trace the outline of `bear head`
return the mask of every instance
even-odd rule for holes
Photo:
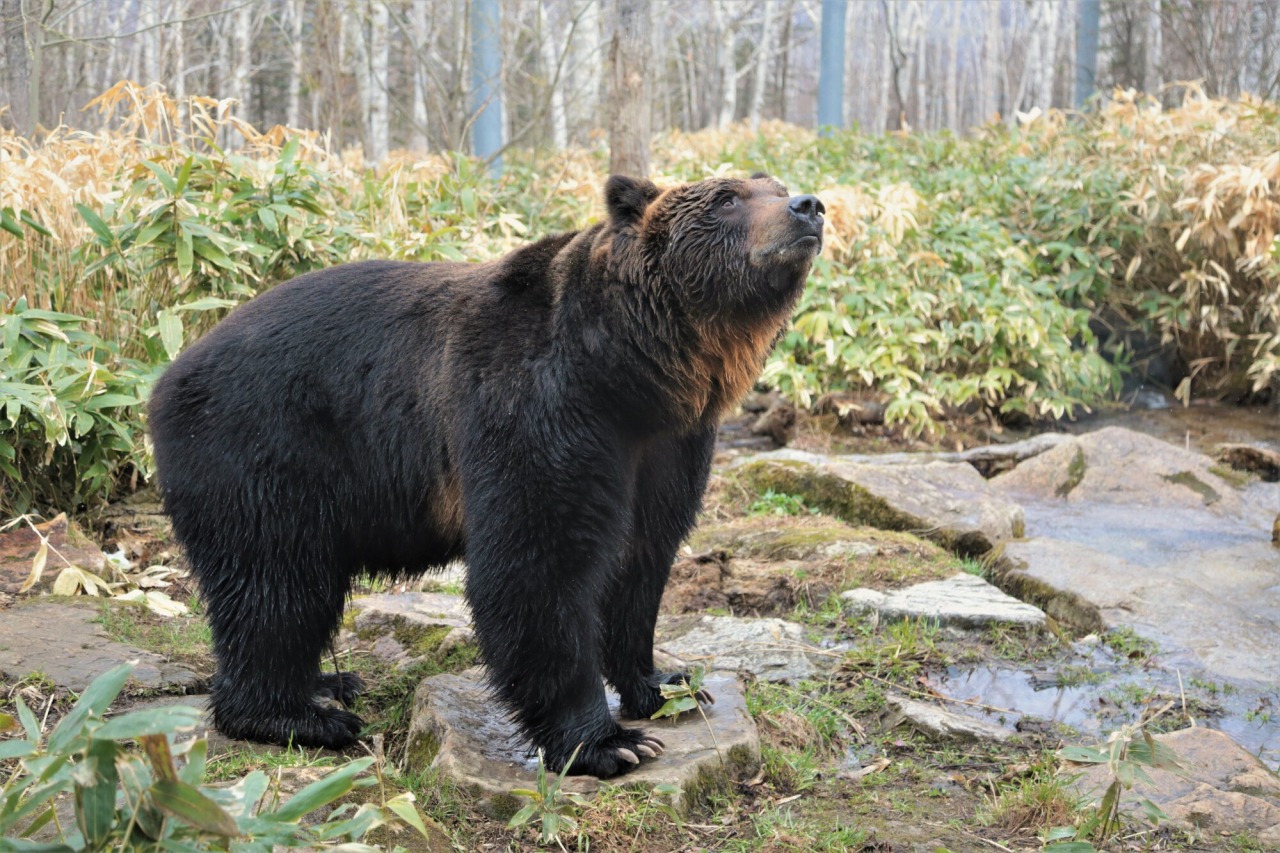
[[[825,208],[813,195],[790,196],[783,184],[760,172],[748,179],[716,178],[660,189],[648,180],[612,175],[605,186],[605,198],[613,239],[609,255],[614,274],[624,282],[659,282],[662,287],[674,289],[687,312],[702,321],[753,325],[786,317],[802,290],[811,264],[821,248]]]

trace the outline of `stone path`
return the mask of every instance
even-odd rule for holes
[[[124,661],[138,660],[131,679],[138,687],[182,692],[201,686],[203,679],[179,664],[168,662],[161,656],[113,641],[97,620],[99,616],[97,607],[90,603],[74,604],[43,600],[34,600],[5,609],[0,620],[0,676],[12,681],[17,681],[35,672],[42,673],[59,687],[79,693],[97,676]]]

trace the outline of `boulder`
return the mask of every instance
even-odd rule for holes
[[[784,450],[747,457],[734,466],[741,476],[760,490],[770,489],[803,497],[806,503],[854,524],[911,532],[932,539],[960,554],[974,556],[984,554],[1000,542],[1025,536],[1025,520],[1021,506],[994,492],[971,464],[955,462],[924,462],[920,464],[877,464],[795,451]]]
[[[1157,508],[1205,508],[1224,515],[1239,514],[1242,505],[1235,486],[1210,457],[1121,427],[1111,427],[1074,437],[992,479],[996,492],[1016,499],[1059,500],[1074,504],[1098,502]]]
[[[1167,746],[1177,755],[1184,767],[1184,774],[1143,766],[1151,781],[1137,781],[1132,789],[1122,795],[1121,806],[1131,814],[1140,814],[1139,800],[1150,799],[1176,824],[1224,835],[1242,832],[1251,834],[1268,848],[1280,840],[1280,778],[1252,754],[1223,732],[1197,727],[1154,736],[1156,740]],[[1081,773],[1074,783],[1083,796],[1099,799],[1111,781],[1106,765],[1073,766],[1068,773]]]

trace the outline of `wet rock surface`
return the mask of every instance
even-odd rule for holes
[[[1264,849],[1276,849],[1280,844],[1280,778],[1253,755],[1223,733],[1204,728],[1191,728],[1155,736],[1157,740],[1170,748],[1183,763],[1184,773],[1144,767],[1150,782],[1140,780],[1122,797],[1122,806],[1133,814],[1139,813],[1141,799],[1150,799],[1177,825],[1203,829],[1222,834],[1252,832]],[[1086,767],[1074,784],[1083,796],[1099,799],[1111,780],[1108,769],[1102,765]]]
[[[16,681],[34,673],[42,673],[57,686],[76,692],[82,692],[94,678],[116,665],[135,660],[139,662],[131,677],[134,684],[143,688],[183,692],[201,685],[204,679],[179,664],[168,661],[162,656],[111,640],[104,628],[96,622],[99,614],[94,606],[45,601],[36,601],[6,609],[0,621],[0,677]]]
[[[1044,627],[1046,620],[1045,612],[1010,596],[981,578],[967,574],[960,574],[945,580],[928,582],[889,592],[866,589],[849,590],[841,595],[846,612],[856,615],[874,613],[885,619],[931,619],[942,625],[961,628],[980,628],[995,624],[1003,624],[1034,628]]]
[[[417,769],[428,765],[438,768],[479,801],[482,809],[503,820],[523,806],[523,800],[509,793],[516,788],[536,788],[537,757],[530,752],[513,725],[501,714],[495,713],[493,699],[480,667],[459,673],[434,676],[423,681],[415,694],[407,751],[408,766]],[[696,712],[683,715],[679,721],[664,720],[624,723],[654,733],[666,744],[664,753],[611,782],[648,787],[669,783],[680,789],[673,805],[684,810],[733,780],[749,776],[759,762],[759,744],[755,725],[747,711],[741,683],[730,673],[711,673],[703,683],[716,699],[715,705],[705,707],[706,721]],[[604,783],[593,777],[568,777],[563,789],[581,793],[596,793]],[[617,713],[617,699],[610,694],[611,708]]]
[[[1157,665],[1192,675],[1223,680],[1244,695],[1261,697],[1273,690],[1280,667],[1280,586],[1271,528],[1280,500],[1280,487],[1265,483],[1234,484],[1218,475],[1214,461],[1207,456],[1115,427],[1078,437],[992,480],[992,486],[1021,501],[1027,514],[1028,539],[1007,544],[1002,553],[1008,566],[1000,585],[1043,607],[1052,617],[1087,630],[1127,626],[1158,645]],[[1268,760],[1280,760],[1273,737],[1244,731],[1248,743],[1273,750]]]

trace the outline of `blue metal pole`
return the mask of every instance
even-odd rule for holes
[[[821,20],[820,64],[818,96],[818,112],[817,121],[820,133],[824,135],[843,128],[844,53],[847,0],[823,0]]]
[[[472,126],[472,145],[475,155],[490,161],[490,172],[497,177],[502,171],[501,157],[497,156],[503,145],[500,25],[500,0],[471,0],[470,17],[472,56],[472,109],[475,116]]]
[[[1077,34],[1076,67],[1074,104],[1077,109],[1082,109],[1096,88],[1096,77],[1101,8],[1101,0],[1080,0],[1080,7]]]

